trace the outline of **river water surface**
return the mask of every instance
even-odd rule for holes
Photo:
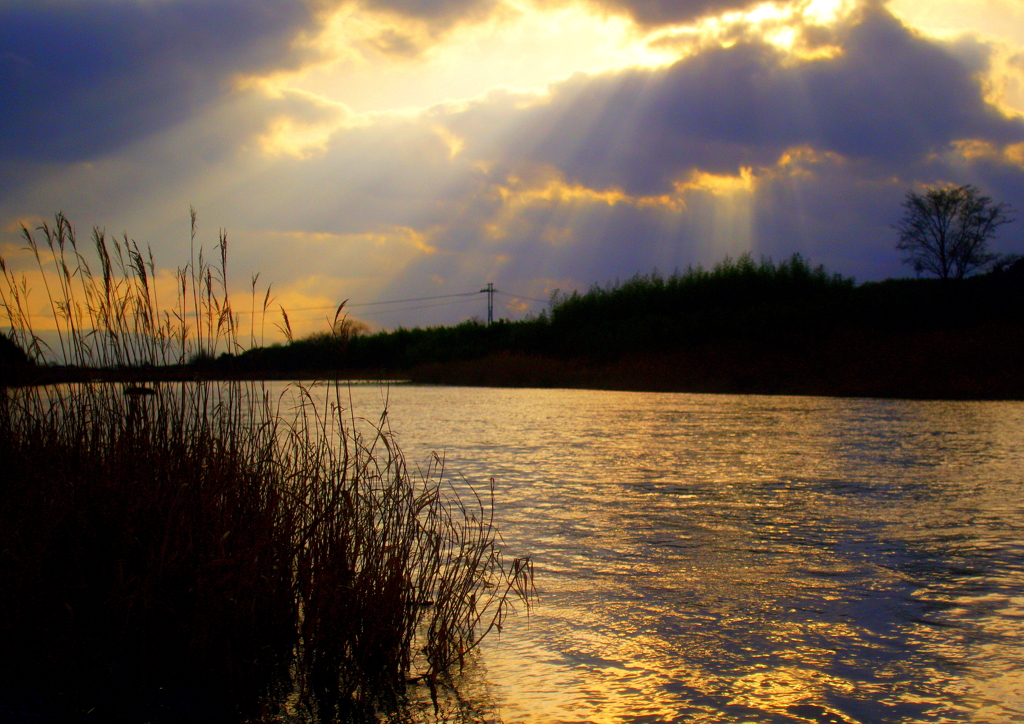
[[[488,639],[478,668],[461,693],[466,701],[454,719],[495,722],[859,722],[1024,722],[1024,403],[948,402],[398,386],[351,388],[354,412],[374,418],[387,395],[390,423],[411,464],[425,461],[432,450],[444,453],[447,469],[481,485],[495,478],[498,521],[508,555],[530,554],[534,559],[538,599],[531,614],[510,619],[500,636]]]

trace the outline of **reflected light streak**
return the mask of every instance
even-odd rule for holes
[[[498,518],[509,543],[535,554],[540,599],[527,627],[515,622],[483,652],[506,721],[688,721],[702,722],[797,721],[958,721],[979,710],[971,721],[1000,722],[1021,714],[1010,678],[1018,663],[1019,569],[1005,568],[1014,558],[1012,527],[1020,516],[1011,497],[1022,447],[1020,403],[996,405],[547,391],[495,391],[490,402],[475,391],[462,409],[450,399],[457,390],[424,391],[423,410],[446,409],[452,429],[466,432],[491,409],[502,409],[502,420],[473,433],[448,455],[451,466],[469,461],[468,474],[498,474],[503,509]],[[417,432],[399,396],[392,397],[391,417],[410,439],[426,445],[445,436],[433,414],[423,415],[430,432]],[[990,551],[1005,580],[960,572],[978,549]],[[946,592],[959,608],[941,608]]]

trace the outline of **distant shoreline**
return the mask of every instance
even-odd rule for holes
[[[43,367],[23,371],[11,384],[18,385],[100,382],[144,383],[207,380],[238,381],[338,381],[359,384],[416,384],[510,388],[550,388],[707,394],[736,394],[930,400],[1024,400],[1024,338],[999,346],[966,344],[950,347],[944,340],[906,342],[851,340],[848,345],[812,354],[760,354],[755,350],[714,348],[697,351],[629,355],[613,360],[563,358],[523,353],[498,353],[475,359],[423,364],[409,369],[366,370],[362,369],[295,370],[253,369],[234,371],[192,365],[122,369]]]
[[[680,364],[682,355],[628,358],[608,363],[589,363],[579,360],[555,360],[538,357],[510,355],[445,365],[429,365],[409,371],[412,383],[515,388],[553,388],[705,394],[732,394],[928,400],[974,400],[1011,401],[1024,400],[1024,382],[1019,375],[996,369],[985,375],[958,374],[953,369],[934,376],[915,375],[913,370],[904,369],[901,374],[873,377],[858,369],[848,376],[817,374],[805,367],[785,369],[784,364],[755,365],[712,360],[706,364],[685,367]]]

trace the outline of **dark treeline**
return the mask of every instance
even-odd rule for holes
[[[218,360],[219,366],[287,371],[343,369],[349,370],[370,369],[404,371],[426,364],[471,360],[499,353],[519,353],[600,359],[641,351],[667,351],[703,340],[756,332],[767,318],[787,315],[789,325],[800,321],[795,315],[806,316],[808,301],[818,306],[836,305],[854,288],[853,281],[810,266],[798,255],[776,266],[770,259],[757,264],[746,254],[737,260],[727,259],[711,270],[692,268],[665,278],[656,272],[604,287],[596,286],[584,293],[554,294],[548,311],[536,318],[517,322],[499,320],[489,326],[474,320],[453,326],[407,329],[353,336],[320,333],[288,344],[251,350],[238,357],[227,355]]]
[[[420,382],[479,385],[936,398],[1024,398],[1024,261],[996,266],[992,271],[958,280],[896,279],[858,284],[795,255],[780,263],[743,256],[723,261],[711,269],[693,268],[667,276],[654,272],[581,292],[553,295],[549,310],[533,319],[397,330],[370,334],[350,334],[351,325],[339,324],[337,333],[322,332],[290,343],[252,349],[241,354],[199,358],[186,367],[104,370],[40,369],[24,375],[24,355],[0,343],[0,374],[37,382],[50,379],[242,377],[257,378],[402,378]]]
[[[706,269],[697,267],[665,277],[655,272],[583,292],[554,295],[547,313],[525,321],[465,322],[451,327],[415,328],[352,336],[326,333],[207,362],[208,372],[222,375],[402,377],[424,382],[497,385],[593,387],[597,388],[919,397],[1024,398],[1018,372],[1024,359],[1024,265],[1019,263],[961,280],[897,279],[862,284],[811,265],[798,254],[780,263],[743,256]]]

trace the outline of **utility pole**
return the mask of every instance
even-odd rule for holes
[[[488,304],[487,323],[489,327],[493,322],[493,299],[495,291],[493,283],[488,283],[486,288],[479,291],[482,293],[487,293],[488,297]]]

